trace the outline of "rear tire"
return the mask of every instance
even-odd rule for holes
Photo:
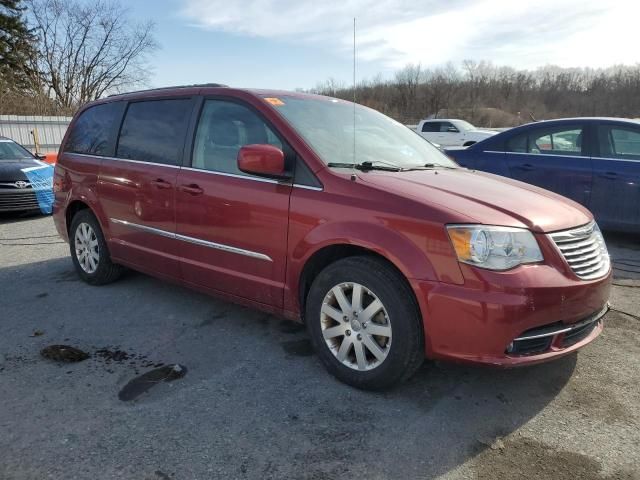
[[[424,362],[424,338],[421,318],[412,291],[401,274],[383,260],[366,256],[355,256],[336,261],[325,268],[313,281],[306,302],[305,319],[315,349],[320,359],[330,373],[342,381],[357,388],[373,390],[386,389],[409,378]]]
[[[76,213],[72,220],[69,235],[69,243],[72,260],[76,271],[82,280],[91,285],[105,285],[118,279],[125,268],[112,262],[105,239],[98,221],[90,210],[84,209]]]

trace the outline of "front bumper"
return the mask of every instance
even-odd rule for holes
[[[20,189],[14,188],[0,188],[0,212],[22,211],[37,210],[41,209],[37,198],[35,190],[31,188]]]
[[[597,280],[585,281],[567,276],[549,265],[523,265],[509,272],[490,272],[464,266],[465,285],[460,285],[414,280],[412,284],[417,294],[424,323],[426,354],[429,358],[504,366],[514,366],[544,362],[571,353],[595,339],[602,330],[602,319],[607,312],[612,272]]]

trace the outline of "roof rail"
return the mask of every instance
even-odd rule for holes
[[[216,83],[205,83],[201,84],[197,84],[181,85],[162,87],[148,89],[144,89],[135,91],[119,93],[115,94],[107,95],[110,97],[135,93],[149,92],[165,90],[172,89],[187,88],[210,87],[228,87],[228,85]]]

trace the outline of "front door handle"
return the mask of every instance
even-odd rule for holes
[[[603,174],[600,174],[600,177],[613,180],[617,178],[617,174],[618,173],[609,171]]]
[[[172,184],[160,178],[157,179],[152,181],[151,180],[151,184],[155,186],[156,188],[161,189],[168,189],[172,188]]]
[[[530,164],[526,163],[528,164],[523,164],[517,167],[517,168],[522,170],[529,171],[533,170],[536,168],[531,164]]]
[[[188,185],[182,185],[179,187],[180,191],[187,193],[191,195],[200,195],[204,192],[202,188],[201,188],[196,184],[190,184]]]

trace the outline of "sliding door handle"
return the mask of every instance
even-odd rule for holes
[[[179,188],[180,191],[187,193],[194,196],[203,194],[203,189],[201,188],[196,184],[191,184],[187,185],[181,185]]]

